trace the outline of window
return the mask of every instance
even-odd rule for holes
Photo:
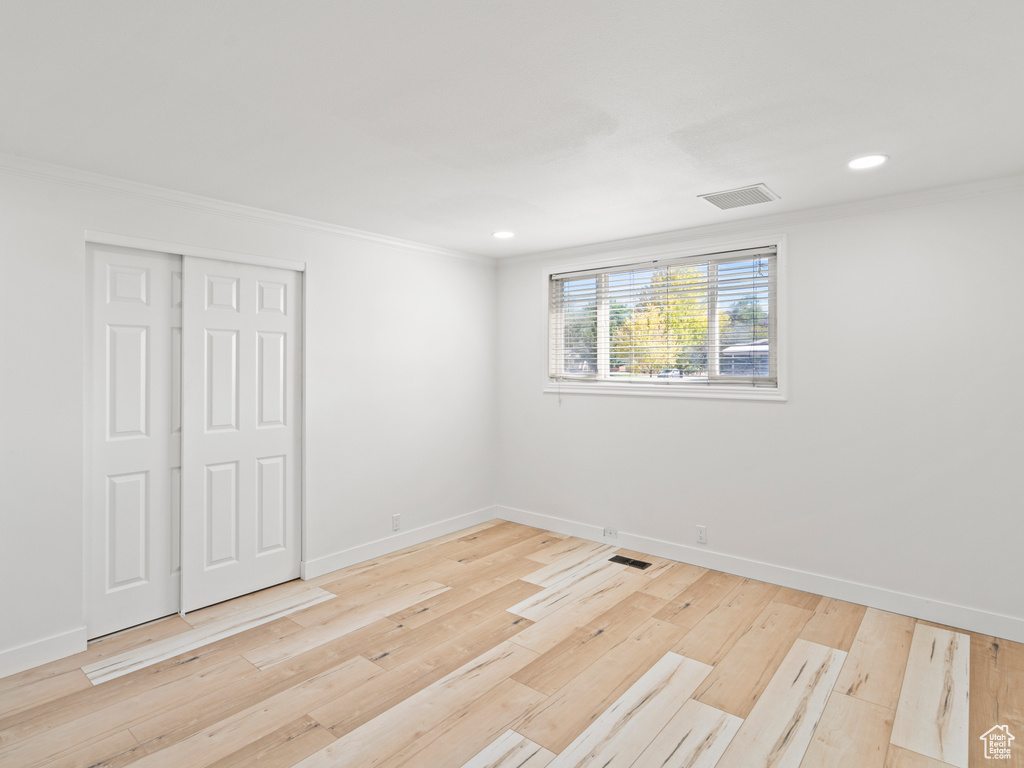
[[[778,245],[690,256],[669,257],[637,263],[549,274],[549,389],[563,391],[653,392],[657,394],[713,394],[727,396],[779,397],[778,350]]]

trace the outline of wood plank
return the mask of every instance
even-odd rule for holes
[[[800,765],[846,656],[845,652],[798,638],[718,763],[716,768],[753,768],[757,767],[796,768]]]
[[[343,693],[354,689],[384,672],[379,667],[364,659],[356,657],[322,674],[315,676],[273,696],[262,700],[247,709],[225,718],[185,739],[145,756],[132,765],[138,768],[203,768],[234,753],[278,728]]]
[[[609,560],[615,548],[608,546],[603,546],[595,549],[586,549],[576,550],[548,565],[522,577],[522,580],[547,588],[564,582],[569,583],[577,581],[596,570],[604,567],[613,568],[621,571],[625,566],[610,563]]]
[[[261,669],[267,669],[327,644],[354,638],[358,640],[403,634],[409,632],[384,617],[374,617],[359,613],[355,622],[348,614],[333,617],[322,623],[308,627],[298,627],[298,631],[247,651],[242,655],[251,663]],[[360,655],[358,650],[350,655]],[[364,645],[360,643],[358,647],[362,649]]]
[[[503,550],[475,560],[468,564],[461,564],[458,570],[446,575],[444,582],[455,589],[476,585],[490,581],[501,584],[520,579],[524,575],[531,573],[538,567],[535,562],[524,557],[513,555]]]
[[[708,569],[685,563],[674,563],[653,578],[650,583],[643,586],[640,591],[647,594],[664,599],[668,601],[673,599],[681,592],[707,573]]]
[[[969,766],[992,764],[1016,768],[1024,767],[1024,669],[1014,665],[1015,657],[1007,648],[1016,644],[989,636],[971,634],[969,725]],[[1010,758],[994,760],[985,757],[986,740],[981,739],[992,727],[1006,726],[1015,739],[1010,742]]]
[[[969,749],[968,735],[969,726],[970,638],[966,635],[919,624],[915,628],[890,741],[894,744],[961,768],[967,768]]]
[[[26,738],[79,718],[84,715],[185,678],[221,666],[256,644],[267,642],[298,629],[287,617],[278,620],[187,653],[97,686],[93,685],[5,719],[0,730],[0,744]]]
[[[73,748],[60,756],[46,761],[45,768],[120,768],[133,762],[143,753],[137,742],[128,731],[122,731],[92,742]]]
[[[485,621],[500,615],[507,619],[512,617],[505,609],[541,589],[538,586],[519,581],[515,581],[483,594],[462,606],[460,610],[442,614],[421,625],[409,627],[404,634],[392,633],[366,645],[362,655],[386,669],[392,669],[472,628]],[[520,629],[531,626],[531,622],[525,620],[515,625]]]
[[[447,591],[449,587],[433,582],[427,582],[388,594],[376,601],[333,616],[325,622],[305,626],[302,630],[269,645],[253,650],[245,655],[248,660],[261,669],[265,669],[384,619],[386,614],[402,609],[428,598]]]
[[[714,768],[742,725],[742,719],[690,699],[679,710],[633,764],[631,768]]]
[[[450,557],[460,563],[467,564],[525,541],[545,532],[533,527],[504,522],[468,537],[464,537],[450,544],[438,547],[435,551],[445,557]]]
[[[951,764],[930,758],[915,752],[890,744],[884,768],[952,768]]]
[[[291,619],[304,626],[309,626],[325,621],[338,614],[367,606],[390,597],[397,593],[412,591],[425,585],[435,585],[450,586],[450,569],[436,567],[430,568],[416,567],[407,572],[394,577],[362,583],[364,579],[360,577],[354,581],[331,585],[329,591],[337,596],[335,600],[315,605],[293,614]],[[461,570],[465,568],[449,560],[446,563]]]
[[[778,591],[778,587],[758,581],[747,579],[722,602],[690,630],[673,650],[677,653],[710,665],[717,665],[739,639],[750,627]]]
[[[227,638],[99,685],[80,690],[56,700],[13,715],[0,724],[0,744],[13,742],[46,731],[96,710],[124,701],[154,689],[217,667],[236,658],[239,654],[257,645],[271,641],[298,629],[297,625],[283,618]]]
[[[587,669],[587,673],[578,676],[549,697],[547,701],[528,712],[515,727],[516,731],[553,752],[560,753],[571,743],[606,709],[676,643],[683,630],[672,624],[651,619],[645,622],[623,642],[601,657]]]
[[[0,679],[0,693],[44,681],[53,677],[76,671],[81,671],[81,667],[123,652],[191,630],[191,626],[176,614],[153,622],[89,641],[87,650],[44,665],[32,668]]]
[[[504,680],[535,657],[534,652],[510,642],[504,642],[426,687],[401,700],[386,711],[345,734],[335,742],[299,763],[302,768],[334,768],[347,765],[372,768],[399,751]],[[315,712],[310,712],[318,721],[322,722]]]
[[[676,595],[655,618],[673,623],[681,627],[692,628],[720,604],[734,590],[739,588],[744,582],[743,578],[716,571],[708,571],[689,586]]]
[[[1015,642],[999,638],[991,638],[987,641],[992,644],[993,663],[998,667],[1004,669],[1010,667],[1020,670],[1024,670],[1024,643]]]
[[[578,768],[589,764],[605,768],[629,768],[679,710],[711,670],[711,666],[668,652],[627,689],[551,762],[551,768]]]
[[[316,588],[258,606],[222,620],[213,621],[198,628],[118,654],[86,666],[83,670],[94,686],[230,636],[236,635],[258,626],[292,614],[312,605],[336,598],[332,593]]]
[[[589,593],[614,577],[622,573],[624,566],[602,562],[597,562],[579,570],[524,600],[510,607],[508,611],[536,622],[561,610]]]
[[[802,768],[818,768],[823,765],[832,768],[883,768],[888,750],[888,743],[893,723],[894,711],[870,702],[833,692],[815,729],[813,737],[801,764]]]
[[[250,768],[257,765],[261,768],[289,768],[302,759],[334,742],[334,737],[310,716],[301,716],[238,750],[211,764],[208,768]]]
[[[258,604],[330,584],[339,596],[305,610],[332,615],[386,610],[393,596],[430,580],[449,589],[267,667],[218,677],[218,668],[265,655],[282,638],[308,630],[286,616],[198,647],[94,686],[80,668],[194,630],[177,616],[92,642],[84,653],[0,680],[0,764],[74,768],[178,765],[223,768],[257,765],[289,766],[320,753],[365,726],[402,731],[398,745],[373,768],[392,768],[400,763],[440,765],[546,765],[557,759],[549,744],[533,740],[543,728],[536,714],[546,707],[575,740],[659,660],[636,661],[637,649],[623,651],[645,621],[662,624],[676,634],[663,650],[716,666],[704,683],[717,677],[723,685],[704,702],[689,698],[657,733],[629,743],[647,742],[632,768],[707,768],[728,757],[740,718],[707,705],[717,696],[741,698],[740,686],[761,694],[746,718],[753,721],[784,666],[766,681],[772,650],[807,641],[850,651],[801,763],[804,768],[850,764],[878,767],[884,750],[887,768],[951,768],[952,764],[886,741],[886,714],[894,720],[916,627],[970,637],[968,730],[968,765],[987,764],[981,735],[1001,723],[1019,738],[1008,765],[1024,764],[1024,645],[868,609],[856,628],[858,606],[616,549],[657,564],[646,571],[626,569],[534,624],[505,610],[548,588],[519,581],[568,557],[576,560],[570,578],[579,578],[580,566],[590,556],[597,571],[603,566],[605,545],[504,524],[495,532],[465,531],[305,582],[293,582],[188,615],[199,629],[244,614]],[[424,698],[410,719],[419,734],[405,728],[404,703],[504,642],[529,649],[520,666],[482,686],[467,681],[468,698],[444,693],[439,721]],[[771,592],[772,611],[810,612],[797,641],[782,628],[752,641],[757,622],[740,631],[756,608],[755,592]],[[805,727],[806,710],[767,754],[784,767],[797,759],[789,741]],[[498,687],[528,702],[526,711],[502,710]],[[364,679],[334,677],[346,663],[363,669]],[[613,742],[647,719],[639,716],[608,737]],[[547,706],[570,690],[574,693],[553,707]]]
[[[537,652],[542,653],[556,646],[571,632],[588,624],[623,600],[630,598],[645,580],[641,574],[629,569],[600,584],[557,612],[548,616],[524,630],[515,637],[514,641]]]
[[[560,643],[544,653],[513,676],[515,680],[549,695],[555,693],[607,652],[626,640],[638,625],[650,619],[667,601],[651,596],[638,593],[623,600],[584,627],[575,631]]]
[[[469,759],[485,745],[507,730],[510,723],[525,711],[545,698],[541,693],[506,678],[483,695],[465,705],[442,722],[381,763],[381,768],[433,768],[458,765]]]
[[[132,733],[145,745],[147,752],[153,752],[183,740],[227,718],[315,677],[325,674],[358,655],[364,643],[371,641],[374,636],[385,632],[392,623],[385,620],[379,623],[386,626],[373,626],[363,629],[242,680],[232,682],[221,689],[195,699],[174,709],[169,709],[146,721],[132,726]]]
[[[914,619],[896,614],[869,608],[866,612],[850,649],[848,657],[836,685],[836,691],[892,709],[896,708],[915,626]]]
[[[866,611],[864,606],[824,597],[820,602],[800,635],[803,639],[845,651],[850,650]]]
[[[809,610],[814,611],[824,598],[822,596],[794,589],[784,587],[780,587],[778,591],[773,598],[776,602],[782,603]]]
[[[532,553],[527,558],[537,562],[549,565],[562,558],[570,557],[577,552],[588,552],[592,553],[607,546],[604,544],[574,537],[566,537],[560,542],[555,542]]]
[[[509,585],[518,582],[520,576],[529,573],[531,568],[531,561],[520,558],[508,558],[489,569],[481,570],[470,579],[464,581],[461,574],[459,579],[451,582],[452,589],[398,611],[388,614],[388,618],[411,628],[421,626],[454,611],[465,610],[467,605],[475,602],[484,596]],[[542,588],[531,584],[532,589],[524,592],[524,596],[538,593]],[[504,605],[500,610],[507,610],[511,605]],[[474,562],[467,570],[474,568],[478,564]]]
[[[464,537],[469,536],[497,525],[499,521],[490,521],[443,536],[390,553],[342,568],[309,580],[308,585],[321,587],[345,578],[377,570],[380,566],[389,564],[413,554],[417,554],[426,550],[434,550],[441,545]],[[434,556],[440,558],[440,554]]]
[[[519,734],[513,730],[509,729],[497,739],[460,766],[460,768],[545,768],[556,755]]]
[[[57,675],[42,678],[34,682],[5,691],[0,692],[0,717],[5,719],[16,714],[54,701],[77,691],[91,688],[92,684],[81,669],[74,669]]]
[[[397,559],[379,564],[373,567],[344,569],[338,572],[336,578],[323,583],[321,588],[336,594],[340,598],[339,603],[347,607],[365,604],[371,600],[394,590],[427,581],[446,583],[449,577],[464,570],[465,566],[451,559],[440,557],[431,550],[421,550]]]
[[[232,681],[255,674],[256,669],[242,659],[236,658],[217,667],[159,687],[97,710],[83,711],[80,716],[16,742],[4,742],[0,750],[0,764],[29,766],[58,757],[80,745],[89,745],[114,734],[128,730],[133,725],[165,709],[174,707],[225,685]]]
[[[492,652],[518,631],[521,625],[528,624],[528,620],[505,613],[489,619],[427,653],[395,668],[367,684],[360,690],[341,695],[310,713],[321,723],[329,727],[335,737],[341,737],[370,721],[456,671],[473,660]],[[519,657],[524,665],[537,656],[531,652],[528,656]]]
[[[530,538],[511,545],[499,551],[502,554],[508,555],[516,557],[527,558],[536,553],[544,550],[551,545],[562,542],[566,537],[564,534],[559,534],[548,531],[543,531]]]
[[[737,641],[733,647],[722,659],[694,697],[703,703],[742,718],[747,717],[798,637],[811,614],[808,610],[771,602],[762,611],[753,624]]]
[[[281,599],[291,597],[314,588],[309,582],[296,579],[219,603],[187,613],[184,619],[192,628],[197,628],[213,621],[218,621],[226,619],[252,609],[267,605]]]

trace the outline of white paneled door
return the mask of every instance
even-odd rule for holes
[[[178,482],[181,450],[180,407],[181,257],[164,254],[96,246],[90,247],[91,363],[88,398],[91,406],[87,448],[86,613],[88,633],[91,638],[176,612],[179,606]]]
[[[91,301],[89,399],[91,407],[87,444],[86,621],[90,638],[182,611],[189,611],[297,577],[300,559],[301,455],[301,282],[295,271],[96,245],[89,248]]]
[[[182,604],[185,612],[297,577],[300,563],[301,357],[301,300],[298,273],[285,270],[184,256],[183,267],[184,304],[183,341],[183,447],[182,526],[183,547]]]

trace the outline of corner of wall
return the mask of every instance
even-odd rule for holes
[[[605,538],[602,527],[505,506],[495,506],[495,516],[499,519],[540,528],[698,566],[825,596],[831,598],[1018,642],[1024,642],[1024,619],[977,609],[786,567],[620,531],[614,543]]]
[[[471,526],[490,521],[495,518],[495,507],[486,507],[475,511],[380,539],[355,546],[326,556],[304,561],[300,564],[300,574],[302,579],[307,580],[359,563],[437,538]]]

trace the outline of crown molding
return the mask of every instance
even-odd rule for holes
[[[701,226],[583,245],[504,257],[499,260],[499,267],[509,266],[552,258],[571,260],[611,253],[637,255],[655,254],[685,243],[726,236],[757,234],[797,225],[840,219],[924,206],[994,194],[1024,190],[1024,175],[1014,175],[964,184],[878,197],[853,202],[807,209],[789,213],[768,215],[726,223]]]
[[[498,261],[491,257],[448,249],[338,225],[202,196],[11,155],[0,154],[0,173],[43,180],[49,182],[209,213],[239,220],[358,241],[413,252],[494,266]]]

